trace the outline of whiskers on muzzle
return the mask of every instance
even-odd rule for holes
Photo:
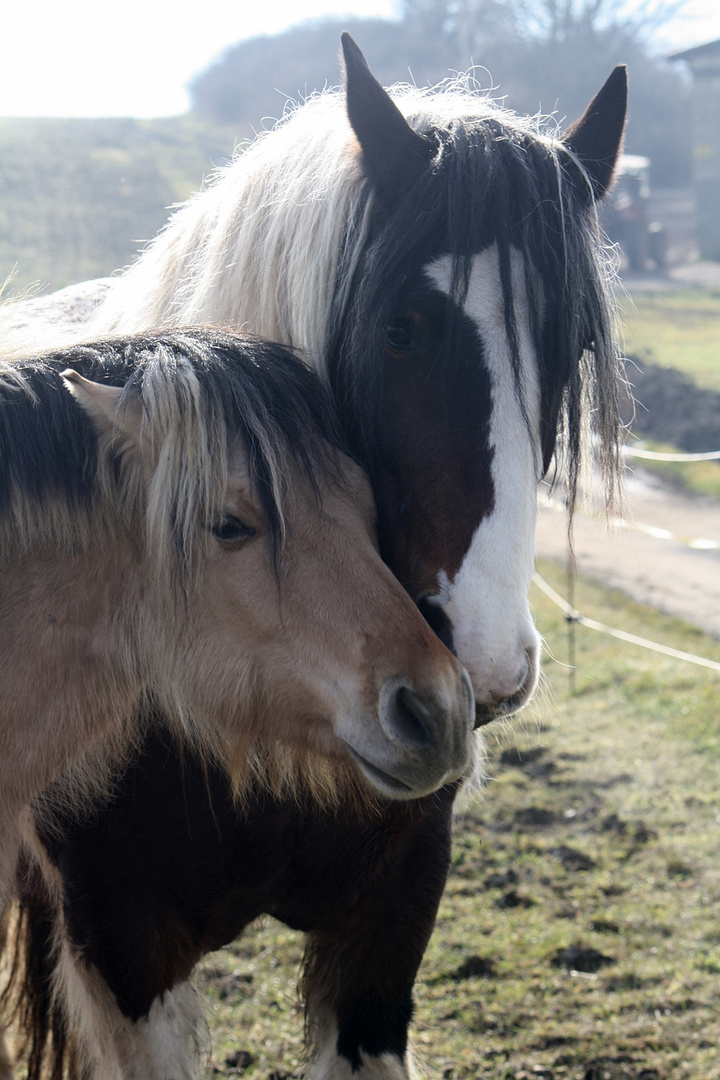
[[[476,701],[474,728],[479,728],[497,719],[508,717],[517,712],[531,700],[537,688],[539,679],[541,646],[539,638],[531,645],[526,647],[522,665],[515,680],[515,688],[507,692],[489,696],[488,699]]]

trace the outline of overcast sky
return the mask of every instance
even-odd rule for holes
[[[394,16],[397,0],[203,0],[195,5],[183,5],[174,0],[123,0],[123,4],[108,4],[93,0],[16,0],[3,15],[0,37],[0,116],[158,116],[182,113],[189,107],[185,88],[190,78],[230,45],[257,34],[275,33],[308,18],[332,15]],[[720,2],[716,0],[684,0],[684,14],[662,30],[664,46],[671,52],[720,38]]]

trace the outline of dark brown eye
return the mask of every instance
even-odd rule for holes
[[[217,524],[211,527],[212,534],[218,541],[228,544],[236,544],[251,538],[255,535],[255,529],[245,523],[240,519],[231,515],[225,515]]]
[[[413,337],[413,323],[409,320],[398,320],[389,324],[386,329],[385,339],[390,348],[396,351],[408,351],[412,349],[414,344]]]

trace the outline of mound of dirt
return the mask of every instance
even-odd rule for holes
[[[623,420],[629,424],[634,435],[668,443],[688,453],[704,453],[720,449],[720,393],[698,387],[691,379],[674,369],[660,367],[630,356],[628,367],[628,376],[635,400],[634,409],[628,398],[623,404]]]

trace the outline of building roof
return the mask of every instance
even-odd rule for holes
[[[718,39],[690,49],[668,56],[668,60],[680,60],[687,61],[691,64],[696,60],[713,60],[716,56],[720,62],[720,39]]]

